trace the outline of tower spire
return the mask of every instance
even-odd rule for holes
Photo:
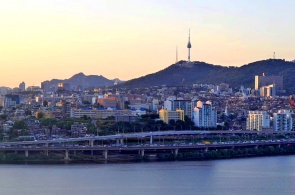
[[[190,41],[190,28],[189,30],[189,35],[187,47],[188,49],[188,62],[190,62],[190,48],[192,47]]]
[[[178,46],[176,46],[176,64],[178,61]]]

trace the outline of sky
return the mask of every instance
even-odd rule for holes
[[[295,40],[294,10],[295,0],[237,0],[134,0],[8,0],[0,0],[0,86],[17,87],[23,81],[29,86],[40,86],[42,81],[54,79],[66,79],[82,71],[86,75],[102,75],[109,79],[117,78],[124,80],[140,77],[163,69],[176,62],[176,47],[178,47],[178,60],[187,60],[187,50],[188,34],[189,28],[191,33],[191,60],[226,66],[240,66],[255,61],[272,58],[274,51],[278,59],[295,60],[294,46]]]

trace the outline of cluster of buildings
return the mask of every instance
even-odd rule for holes
[[[95,88],[90,90],[78,91],[73,91],[65,90],[61,93],[39,89],[37,92],[32,86],[25,89],[25,82],[20,83],[18,92],[0,96],[0,106],[2,106],[4,111],[12,107],[17,108],[13,117],[20,119],[25,117],[24,112],[29,109],[33,116],[42,113],[45,118],[61,118],[66,117],[79,118],[86,116],[95,119],[104,119],[109,117],[113,117],[118,121],[134,121],[139,120],[140,116],[149,113],[159,113],[160,119],[167,123],[171,120],[184,120],[185,116],[191,119],[197,127],[204,128],[216,128],[218,124],[223,124],[228,121],[230,128],[237,129],[261,130],[272,126],[274,130],[291,130],[293,125],[292,120],[293,107],[289,102],[289,97],[275,95],[274,92],[283,90],[282,78],[275,76],[264,76],[255,76],[255,89],[241,87],[238,91],[234,92],[227,84],[223,83],[218,85],[206,84],[196,84],[191,86],[179,87],[158,86],[142,89]],[[280,127],[281,123],[277,122],[277,116],[288,115],[291,121],[287,123],[288,127]],[[266,88],[266,95],[263,93],[256,94]],[[274,89],[268,91],[268,86],[274,86]],[[66,87],[66,85],[59,85],[59,88]],[[179,92],[175,96],[175,91]],[[256,117],[261,115],[264,117]]]
[[[290,97],[279,95],[284,94],[283,83],[283,78],[280,76],[267,76],[264,74],[261,76],[255,76],[255,89],[241,87],[234,91],[227,83],[222,83],[217,85],[209,84],[195,84],[191,86],[174,86],[170,87],[164,85],[141,89],[115,88],[96,88],[85,90],[77,88],[77,90],[70,90],[69,84],[65,83],[58,83],[57,87],[47,86],[46,83],[42,83],[42,87],[32,86],[26,87],[24,82],[20,83],[19,88],[13,89],[11,93],[4,95],[0,95],[0,102],[1,110],[0,115],[8,115],[6,121],[0,121],[0,128],[6,131],[12,127],[13,121],[27,118],[30,116],[61,119],[67,117],[75,118],[88,117],[95,120],[100,119],[106,119],[111,117],[117,121],[123,121],[130,122],[139,121],[141,115],[152,113],[159,113],[159,119],[168,124],[172,120],[176,121],[178,120],[185,121],[186,117],[192,121],[196,127],[207,129],[222,126],[222,129],[231,129],[236,130],[240,129],[263,131],[261,130],[289,131],[293,130],[293,125],[295,105],[293,96]],[[78,134],[86,134],[81,129],[86,129],[81,127]],[[190,41],[188,47],[189,51],[191,47]],[[51,129],[57,131],[57,128]]]
[[[293,122],[292,113],[288,110],[279,110],[278,112],[273,114],[272,121],[270,115],[265,111],[249,111],[247,121],[247,128],[245,129],[252,130],[256,130],[258,131],[265,130],[284,131],[291,131],[293,128]],[[271,125],[271,120],[273,124],[273,128],[271,128],[270,123]]]
[[[261,76],[255,76],[255,89],[241,87],[237,92],[233,92],[229,85],[224,83],[218,85],[206,84],[197,84],[193,85],[192,89],[199,89],[197,95],[185,100],[183,98],[169,97],[163,102],[163,106],[160,112],[160,119],[168,123],[169,120],[183,120],[183,115],[187,116],[194,122],[195,126],[202,128],[215,128],[219,125],[224,125],[224,122],[228,122],[231,129],[258,130],[291,131],[293,128],[293,118],[294,104],[289,104],[293,101],[294,97],[278,96],[278,94],[284,93],[283,86],[283,78],[280,76],[266,76],[264,74]]]
[[[171,120],[175,121],[180,120],[184,121],[184,116],[186,116],[192,120],[194,122],[195,126],[205,128],[213,128],[217,126],[217,112],[213,106],[211,101],[207,101],[205,102],[194,100],[196,99],[190,100],[170,100],[172,99],[164,101],[164,108],[159,111],[159,115],[160,119],[167,123]]]
[[[258,94],[263,97],[272,97],[277,95],[278,94],[284,93],[283,86],[283,77],[281,76],[266,76],[263,72],[263,75],[261,76],[256,75],[255,78],[255,93]]]
[[[184,121],[189,118],[194,124],[194,126],[205,129],[213,129],[222,126],[222,129],[242,130],[251,130],[262,131],[266,130],[275,131],[290,131],[294,129],[293,125],[295,106],[295,97],[290,97],[284,96],[283,80],[283,76],[266,76],[263,72],[262,76],[255,76],[255,84],[254,89],[248,88],[241,86],[239,90],[231,88],[229,84],[221,83],[216,85],[210,84],[194,84],[190,86],[167,86],[163,85],[140,89],[118,88],[116,86],[108,88],[97,88],[82,90],[81,86],[74,87],[67,83],[59,83],[53,86],[47,81],[41,83],[41,88],[37,86],[26,86],[24,82],[20,83],[18,88],[14,88],[9,94],[0,94],[0,129],[4,132],[8,132],[12,127],[15,121],[23,119],[27,121],[27,123],[33,134],[41,137],[50,131],[55,134],[64,133],[65,129],[61,129],[55,126],[50,129],[42,129],[37,117],[62,119],[67,117],[74,118],[88,117],[94,120],[111,118],[117,121],[135,122],[140,120],[140,116],[151,113],[159,113],[159,119],[168,124],[172,121]],[[71,124],[70,131],[71,136],[85,136],[87,131],[87,124]],[[191,66],[191,61],[190,50],[192,47],[189,36],[187,47],[188,51],[188,61],[180,66]],[[36,116],[36,120],[33,120],[31,116]],[[176,56],[176,63],[178,60],[178,56]]]

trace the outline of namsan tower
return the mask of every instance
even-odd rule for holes
[[[192,47],[190,41],[190,28],[189,30],[189,37],[187,46],[188,50],[188,62],[190,62],[190,48]]]

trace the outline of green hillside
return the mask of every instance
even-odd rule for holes
[[[251,63],[240,67],[228,67],[217,65],[208,64],[204,62],[191,62],[190,64],[184,61],[181,61],[155,73],[151,74],[138,78],[130,80],[121,85],[122,87],[139,88],[146,87],[163,85],[172,86],[179,85],[183,82],[184,85],[189,84],[214,84],[227,83],[236,90],[242,85],[246,87],[254,88],[254,79],[255,75],[262,75],[263,72],[266,75],[274,75],[283,76],[284,87],[288,95],[295,93],[295,89],[294,85],[295,81],[295,63],[287,61],[280,59],[269,59]]]

